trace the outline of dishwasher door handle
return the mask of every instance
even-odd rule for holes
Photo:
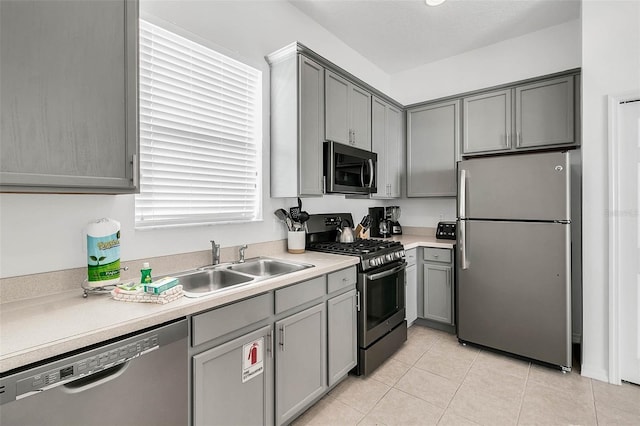
[[[72,394],[79,393],[95,388],[114,380],[122,375],[128,368],[132,360],[130,360],[125,362],[108,368],[84,377],[66,383],[62,386],[62,390],[66,393]]]

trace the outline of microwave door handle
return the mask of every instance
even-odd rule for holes
[[[365,169],[364,171],[365,166],[365,162],[361,163],[360,177],[361,181],[361,187],[365,187],[364,178]]]
[[[374,164],[372,159],[368,159],[368,163],[370,168],[370,177],[368,186],[370,189],[373,185],[374,181],[374,177],[375,169]]]

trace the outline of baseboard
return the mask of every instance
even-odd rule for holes
[[[589,365],[582,364],[581,369],[581,375],[590,378],[598,380],[609,383],[608,371],[604,369],[595,367],[587,366]]]

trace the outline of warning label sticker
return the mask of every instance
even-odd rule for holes
[[[264,338],[261,338],[244,345],[243,344],[242,381],[243,383],[263,373],[264,369],[263,357],[264,355]]]

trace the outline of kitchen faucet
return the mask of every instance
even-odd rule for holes
[[[245,250],[249,247],[246,245],[247,244],[243,245],[239,248],[239,258],[238,263],[244,263],[245,261]]]
[[[216,265],[220,263],[220,244],[216,244],[214,240],[210,240],[212,247],[212,265]]]

